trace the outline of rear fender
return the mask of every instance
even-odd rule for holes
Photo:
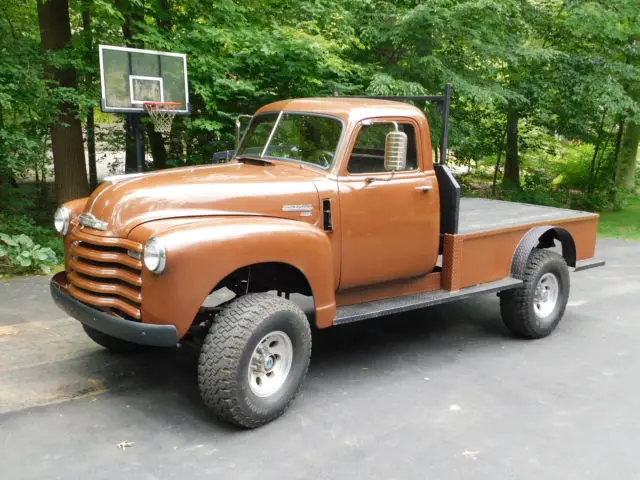
[[[180,338],[187,332],[200,307],[214,286],[221,280],[239,268],[259,263],[276,262],[288,264],[298,269],[306,277],[314,297],[316,325],[321,328],[331,326],[335,313],[335,278],[331,245],[327,235],[315,226],[297,221],[267,217],[227,217],[197,220],[169,227],[167,221],[153,222],[137,227],[132,234],[139,241],[154,235],[165,244],[167,257],[165,271],[157,276],[143,267],[142,298],[142,318],[145,323],[172,324],[177,328]]]
[[[562,255],[568,266],[576,267],[576,246],[571,233],[564,228],[551,226],[539,226],[530,229],[520,241],[513,256],[511,267],[511,275],[516,278],[523,279],[528,260],[531,253],[536,247],[547,248],[554,246],[554,240],[559,240],[562,247]]]

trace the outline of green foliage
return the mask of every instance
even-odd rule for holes
[[[624,210],[616,211],[602,212],[599,221],[599,234],[605,237],[619,238],[640,241],[640,197],[634,196],[628,198],[628,204]]]
[[[213,152],[233,148],[235,115],[252,112],[263,104],[279,98],[327,95],[335,85],[342,94],[419,94],[439,91],[445,81],[455,84],[450,143],[460,161],[476,160],[501,151],[506,107],[514,103],[530,122],[549,132],[594,144],[599,136],[598,121],[603,107],[609,119],[637,114],[640,110],[625,88],[640,72],[626,60],[639,47],[631,41],[638,36],[638,3],[624,0],[577,2],[518,0],[435,0],[427,2],[376,0],[253,0],[248,2],[188,0],[69,1],[73,34],[71,50],[43,55],[39,44],[35,0],[7,5],[5,22],[0,23],[6,41],[0,60],[0,175],[22,175],[46,164],[47,128],[61,103],[68,101],[80,106],[81,117],[99,102],[97,44],[133,44],[147,48],[188,53],[193,117],[176,118],[171,144],[184,146],[173,151],[169,164],[180,164],[185,150],[190,164],[208,161]],[[46,65],[75,69],[80,80],[77,91],[59,88],[49,95],[43,78]],[[93,28],[82,30],[82,11],[88,7]],[[437,115],[427,108],[435,133],[439,129]],[[129,22],[132,39],[123,38],[123,23]]]
[[[25,215],[9,215],[5,213],[0,213],[0,232],[10,236],[26,235],[32,239],[34,243],[53,250],[56,256],[61,260],[63,256],[63,244],[62,240],[55,232],[52,227],[47,227],[36,225],[32,219]]]
[[[33,221],[48,222],[52,207],[46,188],[52,177],[49,131],[64,103],[76,104],[82,121],[90,110],[96,111],[99,144],[111,150],[124,150],[122,116],[100,114],[97,44],[134,46],[187,53],[192,116],[176,118],[168,146],[167,167],[208,162],[214,152],[234,148],[236,114],[252,113],[264,103],[291,97],[328,96],[336,86],[341,94],[415,95],[440,92],[445,81],[454,84],[449,144],[454,163],[470,167],[473,173],[460,179],[467,194],[494,195],[491,186],[497,156],[504,165],[506,111],[516,107],[520,116],[521,190],[504,190],[499,184],[495,196],[508,199],[597,210],[623,207],[629,197],[614,185],[619,162],[615,150],[619,122],[640,121],[640,89],[634,88],[640,75],[640,2],[625,0],[564,1],[560,0],[323,0],[121,0],[69,0],[72,37],[68,50],[54,54],[42,51],[35,0],[0,2],[0,231],[11,236],[23,234],[61,255],[61,243],[49,228],[35,226]],[[78,89],[50,88],[45,74],[50,66],[76,70]],[[440,131],[440,117],[432,105],[416,105],[426,111],[435,141]],[[91,28],[83,29],[83,12],[91,14]],[[16,182],[35,186],[16,188]],[[125,38],[124,27],[132,34]]]
[[[0,167],[0,181],[7,181],[8,177],[14,178],[19,177],[42,161],[45,151],[46,138],[48,125],[52,119],[53,101],[46,93],[42,60],[42,52],[39,42],[35,2],[17,3],[3,1],[3,18],[0,22]]]
[[[58,260],[55,253],[51,248],[45,247],[35,243],[30,237],[24,234],[14,235],[9,235],[4,233],[0,233],[0,273],[18,274],[31,273],[42,273],[49,274],[52,266],[56,265]]]

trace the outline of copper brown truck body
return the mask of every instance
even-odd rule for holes
[[[267,165],[234,161],[225,164],[189,167],[110,179],[97,188],[90,197],[69,202],[70,224],[65,240],[65,271],[53,277],[52,290],[59,305],[78,317],[77,308],[108,315],[124,322],[168,327],[159,344],[178,342],[189,331],[205,299],[226,278],[240,270],[265,264],[277,266],[275,273],[287,271],[291,278],[305,283],[290,288],[313,297],[316,327],[323,328],[347,321],[398,311],[388,300],[406,299],[408,306],[420,307],[419,296],[435,292],[442,301],[464,296],[465,290],[500,291],[518,283],[513,275],[516,250],[533,234],[535,243],[555,237],[562,244],[562,255],[570,267],[595,266],[596,262],[583,262],[594,257],[598,214],[482,200],[461,200],[458,234],[441,233],[439,183],[434,167],[428,123],[422,111],[412,106],[390,101],[368,99],[322,98],[275,102],[256,112],[300,112],[338,117],[344,126],[330,169],[283,160],[271,159]],[[347,164],[361,126],[381,121],[409,123],[416,131],[417,169],[408,172],[349,173]],[[157,237],[166,245],[166,270],[158,275],[145,269],[140,257],[147,239]],[[104,230],[79,225],[79,216],[85,212],[105,223]],[[330,208],[330,225],[326,225],[326,208]],[[148,336],[142,343],[154,343]]]
[[[224,420],[251,429],[275,419],[287,409],[301,387],[310,362],[312,337],[310,325],[322,328],[445,303],[480,294],[498,293],[502,320],[514,334],[531,339],[550,335],[563,316],[570,291],[569,271],[596,267],[605,263],[594,259],[598,214],[492,200],[460,198],[460,187],[446,166],[446,140],[450,87],[446,86],[444,96],[423,98],[442,101],[443,127],[440,140],[441,162],[434,163],[428,121],[419,108],[383,99],[329,98],[286,100],[267,105],[255,113],[231,160],[225,164],[190,167],[107,178],[89,197],[68,202],[55,213],[55,229],[64,236],[65,270],[51,278],[51,294],[58,306],[82,323],[88,337],[113,352],[126,353],[149,347],[169,347],[191,339],[199,346],[198,385],[204,403]],[[314,310],[305,312],[290,297],[294,292],[312,298]]]

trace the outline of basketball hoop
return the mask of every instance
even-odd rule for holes
[[[154,125],[155,131],[162,134],[166,134],[170,133],[173,121],[176,114],[176,110],[181,106],[181,102],[146,102],[142,105],[147,113],[148,113],[152,120]]]

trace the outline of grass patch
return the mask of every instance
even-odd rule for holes
[[[629,200],[628,204],[623,210],[612,212],[604,212],[600,213],[599,229],[598,233],[601,237],[605,237],[622,239],[640,241],[640,197],[634,197]]]

